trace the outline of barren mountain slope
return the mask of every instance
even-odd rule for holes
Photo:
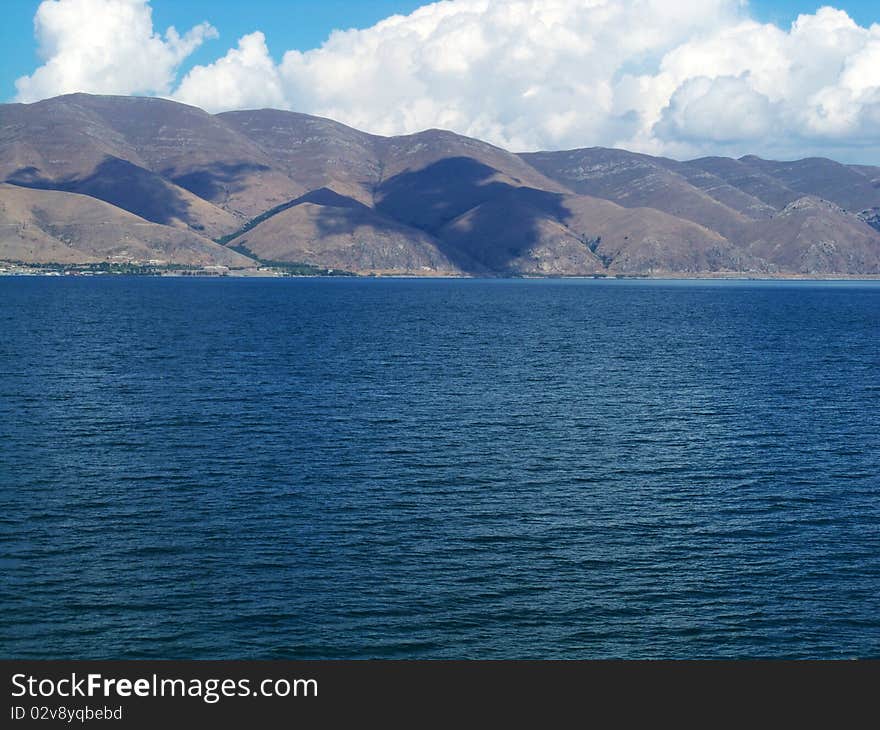
[[[766,217],[759,201],[745,200],[729,191],[728,199],[737,198],[736,203],[742,210],[728,206],[654,158],[621,150],[592,148],[560,152],[544,152],[521,155],[524,160],[577,193],[606,199],[629,208],[653,208],[696,223],[715,231],[732,240],[738,239],[744,227],[757,217]]]
[[[452,274],[462,273],[460,266],[438,249],[437,242],[426,233],[408,227],[385,217],[356,200],[342,196],[328,188],[308,194],[283,211],[269,218],[230,243],[241,250],[252,252],[262,260],[305,263],[327,268],[334,268],[363,273],[375,273]]]
[[[756,225],[747,251],[770,262],[773,271],[806,274],[880,274],[880,233],[856,216],[845,211],[835,204],[812,197],[804,197],[792,203],[771,220]]]
[[[200,265],[219,264],[238,267],[254,265],[250,259],[194,233],[152,223],[102,201],[78,194],[55,191],[35,190],[0,183],[0,260],[21,261],[35,263],[64,263],[105,261],[159,261],[165,263]]]
[[[211,115],[197,108],[158,99],[74,94],[32,104],[0,105],[0,179],[30,193],[30,208],[5,222],[5,250],[39,257],[95,256],[163,259],[162,250],[179,257],[217,259],[210,237],[234,247],[252,247],[260,258],[361,271],[489,274],[680,273],[741,272],[874,274],[880,249],[880,168],[813,159],[778,163],[757,158],[707,158],[685,162],[602,148],[516,155],[481,141],[438,129],[391,138],[367,134],[328,119],[268,109]],[[10,202],[15,195],[4,186],[3,194]],[[52,218],[49,203],[61,206]],[[113,205],[95,209],[98,199]]]

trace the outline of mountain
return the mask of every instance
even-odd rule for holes
[[[790,272],[808,275],[821,274],[830,271],[843,274],[857,274],[880,271],[880,249],[877,245],[877,231],[857,216],[851,214],[831,202],[811,196],[805,196],[788,205],[772,219],[755,226],[747,249],[749,253],[770,263],[776,272]]]
[[[82,193],[103,200],[155,223],[191,229],[213,236],[236,226],[236,217],[201,197],[178,185],[164,174],[152,169],[148,160],[149,153],[134,135],[128,136],[117,129],[99,112],[106,107],[115,108],[111,98],[76,95],[28,105],[0,105],[0,180],[24,187]],[[127,98],[119,98],[117,113],[135,120],[141,116],[139,106]],[[142,106],[179,107],[158,99]],[[154,147],[160,148],[167,134],[157,133]]]
[[[30,104],[0,104],[0,259],[33,262],[152,261],[247,268],[262,262],[286,262],[365,273],[469,275],[734,274],[788,275],[880,275],[880,168],[818,159],[776,162],[749,156],[738,159],[711,157],[686,162],[605,148],[519,154],[441,129],[390,138],[368,134],[333,121],[294,112],[266,109],[212,114],[163,99],[75,94]]]
[[[592,148],[580,150],[526,154],[521,156],[548,176],[581,193],[600,197],[627,207],[646,206],[696,223],[723,236],[742,257],[739,270],[772,274],[824,275],[828,274],[873,275],[880,273],[880,265],[877,233],[880,228],[880,168],[844,165],[831,160],[814,158],[790,162],[773,162],[751,156],[735,159],[714,157],[682,162],[618,150]]]
[[[238,250],[258,257],[262,260],[281,262],[320,262],[322,267],[362,272],[420,274],[429,273],[458,274],[463,271],[440,250],[437,242],[427,234],[386,217],[355,199],[343,196],[327,188],[321,188],[297,199],[277,214],[259,223],[235,240]]]
[[[740,262],[732,246],[720,235],[698,225],[652,209],[628,209],[605,200],[518,187],[468,210],[438,231],[439,237],[459,250],[467,251],[488,269],[506,274],[522,273],[536,275],[584,275],[604,273],[610,264],[617,273],[691,273],[740,269]]]
[[[768,217],[771,211],[759,201],[744,195],[719,180],[714,186],[697,186],[677,169],[679,163],[620,150],[592,148],[563,152],[549,152],[522,155],[523,159],[576,193],[610,200],[628,208],[652,208],[699,224],[729,238],[736,237],[749,222],[760,216]],[[719,199],[720,189],[731,193],[727,200]],[[745,199],[734,202],[729,198],[738,196]]]
[[[253,260],[194,233],[174,227],[153,223],[105,202],[85,195],[51,190],[36,190],[9,184],[0,184],[0,259],[32,263],[88,263],[100,261],[173,263],[202,266],[219,264],[234,267],[254,266]]]
[[[874,206],[880,205],[880,186],[875,185],[866,175],[856,169],[827,159],[813,158],[790,162],[779,162],[764,160],[754,156],[742,157],[738,162],[745,167],[764,174],[778,181],[793,191],[805,196],[813,196],[828,200],[845,209],[855,212]]]
[[[329,120],[286,111],[265,109],[254,111],[237,111],[220,114],[216,118],[256,144],[271,160],[274,165],[305,191],[327,188],[371,206],[373,189],[381,178],[382,172],[378,149],[381,139]]]

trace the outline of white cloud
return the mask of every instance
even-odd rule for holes
[[[424,6],[409,16],[393,16],[366,30],[337,31],[319,48],[308,52],[288,51],[274,73],[249,89],[262,105],[273,104],[332,117],[369,131],[388,134],[412,132],[431,126],[444,127],[519,149],[613,141],[638,133],[642,109],[619,109],[619,89],[629,68],[655,67],[664,54],[720,23],[734,23],[742,12],[740,0],[557,0],[449,0]],[[222,62],[194,69],[182,83],[176,98],[217,110],[236,107],[236,95],[202,93],[204,86],[226,88],[240,69],[235,48]],[[263,48],[262,66],[271,63],[267,50]]]
[[[273,106],[322,115],[380,134],[410,133],[434,126],[448,128],[518,150],[565,148],[593,145],[618,146],[681,157],[703,154],[760,154],[792,157],[815,153],[880,162],[880,24],[861,28],[845,12],[827,7],[801,17],[788,29],[755,21],[741,0],[447,0],[426,5],[408,16],[393,16],[366,30],[335,31],[320,48],[304,52],[291,49],[275,64],[261,33],[249,34],[216,63],[192,69],[172,93],[173,97],[215,111],[235,108]],[[118,94],[151,88],[167,94],[168,76],[180,61],[184,41],[153,36],[146,0],[59,0],[41,5],[111,4],[137,10],[139,31],[127,33],[126,45],[158,44],[172,60],[158,67],[157,77],[135,89],[118,80]],[[21,96],[60,91],[59,78],[95,77],[77,71],[78,56],[62,49],[66,24],[44,22],[37,30],[48,62],[20,87]],[[119,62],[96,64],[111,74]],[[189,43],[197,44],[208,30],[197,31]]]
[[[456,0],[426,6],[409,17],[392,19],[367,30],[334,34],[322,48],[305,53],[287,52],[281,65],[293,105],[307,107],[381,133],[409,132],[429,126],[444,126],[512,148],[525,149],[580,145],[630,136],[640,122],[626,109],[618,109],[617,87],[627,68],[650,62],[722,19],[735,17],[740,4],[734,0],[684,0],[674,3],[657,0]]]
[[[729,144],[745,138],[760,139],[772,133],[778,108],[763,94],[755,90],[747,75],[737,77],[723,76],[713,79],[703,76],[689,78],[677,88],[662,114],[662,120],[653,127],[653,132],[662,138],[700,145],[705,143]]]
[[[718,142],[726,143],[721,151],[744,150],[765,151],[769,154],[805,154],[815,152],[878,159],[876,147],[880,141],[880,129],[870,121],[877,114],[880,89],[880,25],[861,28],[844,12],[825,6],[812,15],[801,15],[788,31],[747,19],[681,45],[662,59],[658,73],[644,80],[645,85],[673,90],[651,129],[652,139],[667,149],[674,148],[681,153],[719,151]]]
[[[230,50],[225,56],[209,66],[197,66],[186,75],[176,92],[176,98],[193,105],[214,110],[219,109],[240,109],[264,107],[284,108],[287,104],[278,69],[271,58],[262,32],[255,32],[241,38],[236,48]]]
[[[182,36],[173,27],[168,29],[163,37],[154,32],[149,0],[44,0],[39,6],[34,19],[35,34],[39,44],[39,53],[45,63],[31,74],[16,80],[17,100],[27,102],[61,94],[80,91],[105,94],[170,93],[179,65],[207,38],[216,37],[216,31],[206,23],[196,26]]]

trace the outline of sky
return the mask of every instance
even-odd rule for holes
[[[0,100],[28,103],[72,91],[162,96],[217,112],[229,109],[275,107],[326,116],[376,134],[402,134],[439,126],[519,151],[613,146],[683,159],[700,156],[753,154],[788,159],[816,155],[880,165],[880,4],[875,0],[843,0],[829,5],[801,0],[451,0],[432,3],[407,0],[4,0],[0,39]]]

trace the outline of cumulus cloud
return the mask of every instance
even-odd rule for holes
[[[829,7],[801,16],[789,29],[755,21],[742,0],[446,0],[425,5],[408,16],[393,16],[365,30],[335,31],[318,49],[287,51],[276,64],[261,33],[246,35],[216,63],[192,68],[170,96],[215,111],[247,107],[275,106],[327,116],[377,134],[401,134],[432,127],[447,128],[517,150],[556,149],[595,145],[617,146],[680,157],[751,152],[789,157],[813,153],[880,161],[880,25],[861,27],[844,12]],[[19,90],[31,92],[40,73],[51,80],[38,88],[58,92],[53,83],[67,71],[76,78],[79,57],[61,50],[64,31],[48,32],[46,20],[38,33],[48,61]],[[194,29],[192,36],[159,38],[141,20],[131,45],[158,44],[170,58],[148,85],[163,93],[187,43],[196,44],[210,31]],[[107,3],[133,8],[149,20],[147,0],[53,0],[40,6]],[[135,91],[119,79],[118,93]],[[117,63],[102,64],[109,76]]]
[[[671,139],[698,145],[702,143],[729,144],[744,139],[760,139],[771,133],[773,121],[778,115],[777,109],[767,96],[755,90],[745,75],[739,77],[723,76],[712,79],[704,76],[689,78],[677,88],[663,112],[661,121],[653,127],[654,134],[663,139]]]
[[[177,97],[193,105],[213,110],[243,109],[261,107],[284,107],[288,105],[279,70],[271,58],[262,32],[255,32],[241,38],[236,48],[232,49],[222,58],[209,66],[197,66],[186,75],[176,92]]]
[[[17,101],[29,102],[56,95],[80,91],[106,94],[169,93],[175,81],[179,65],[207,38],[216,37],[216,30],[206,23],[196,26],[182,36],[171,26],[162,37],[154,31],[149,0],[44,0],[38,7],[34,20],[35,34],[39,44],[39,53],[44,62],[33,74],[17,79]]]
[[[673,90],[651,130],[654,139],[667,148],[706,151],[723,137],[728,147],[763,149],[780,154],[789,151],[833,151],[846,157],[847,153],[878,155],[874,149],[880,141],[880,130],[872,120],[877,116],[880,91],[880,25],[861,28],[844,12],[825,6],[812,15],[801,15],[788,31],[746,20],[681,45],[662,59],[658,73],[645,80],[646,84]]]
[[[384,134],[412,132],[429,127],[443,127],[519,149],[631,138],[643,123],[644,97],[636,94],[628,107],[618,89],[628,73],[644,67],[653,68],[666,53],[721,23],[733,23],[742,11],[739,0],[528,0],[449,0],[426,5],[408,16],[393,16],[366,30],[335,31],[318,50],[286,52],[262,103],[276,102],[279,83],[285,98],[283,106],[336,118],[369,131]],[[240,68],[231,51],[222,64],[192,70],[176,97],[217,110],[230,108],[235,103],[220,95],[211,100],[195,92],[191,79],[226,75]]]

